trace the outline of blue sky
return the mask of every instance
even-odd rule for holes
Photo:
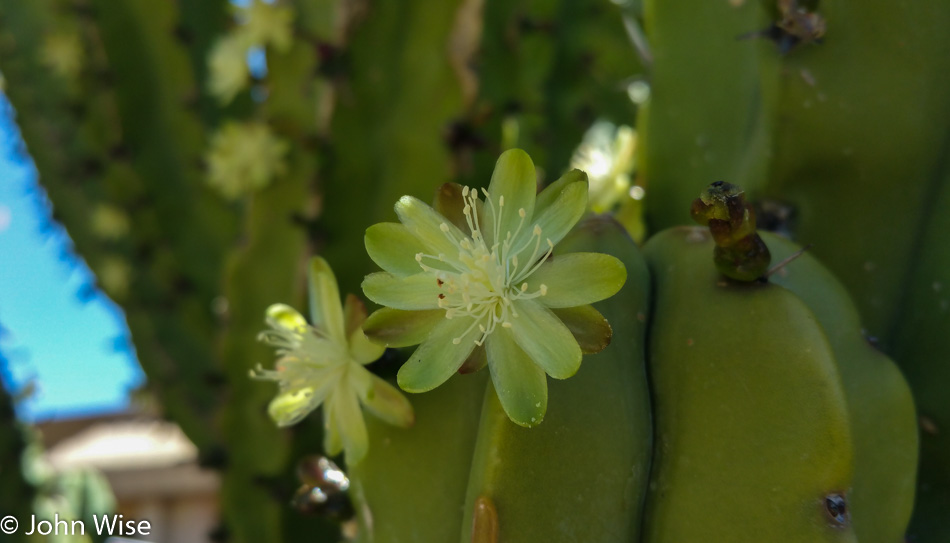
[[[141,384],[144,378],[129,344],[127,327],[121,310],[100,292],[85,302],[77,295],[93,278],[83,261],[71,256],[71,242],[61,226],[50,222],[50,209],[43,189],[37,185],[37,176],[31,160],[20,153],[20,138],[13,119],[13,110],[0,93],[0,328],[0,353],[7,362],[0,364],[4,385],[15,392],[34,381],[37,391],[18,406],[18,412],[23,419],[32,421],[122,410],[128,406],[130,390]]]

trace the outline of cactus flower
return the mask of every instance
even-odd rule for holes
[[[234,33],[225,36],[217,41],[212,48],[208,57],[208,69],[209,73],[208,86],[209,92],[219,100],[222,105],[226,105],[232,101],[236,95],[248,85],[251,75],[247,60],[247,54],[250,47],[250,43],[244,34]]]
[[[600,332],[598,343],[583,342],[585,352],[598,352],[609,342],[610,330],[603,317],[588,304],[616,294],[627,277],[623,264],[611,255],[578,253],[553,256],[555,246],[583,215],[587,206],[587,181],[584,173],[574,170],[537,195],[535,167],[526,153],[516,149],[505,152],[498,161],[488,189],[481,192],[447,183],[438,193],[435,209],[410,196],[403,196],[394,207],[401,223],[381,223],[366,230],[366,247],[372,259],[385,270],[365,277],[362,288],[367,297],[385,307],[371,315],[363,329],[372,339],[397,347],[421,344],[397,375],[400,387],[410,392],[424,392],[439,386],[457,371],[470,372],[488,364],[497,395],[510,419],[523,427],[540,423],[547,409],[547,375],[562,380],[578,372],[583,350],[575,335],[589,338],[592,329]]]
[[[584,171],[589,175],[590,187],[589,206],[596,213],[607,213],[627,196],[631,187],[630,175],[633,169],[636,146],[636,133],[631,127],[622,125],[618,127],[607,121],[599,121],[588,130],[572,158],[570,166]]]
[[[266,312],[266,321],[270,328],[260,334],[259,339],[275,348],[278,357],[274,371],[259,368],[250,375],[258,379],[279,382],[279,393],[269,406],[269,414],[279,426],[288,426],[296,423],[322,404],[325,433],[324,451],[331,456],[344,451],[347,463],[357,464],[368,452],[368,436],[362,410],[366,410],[387,423],[402,427],[411,426],[415,420],[411,404],[397,389],[366,369],[365,365],[378,359],[385,348],[369,341],[360,328],[367,315],[364,304],[352,294],[347,297],[345,305],[341,306],[336,279],[330,267],[322,258],[314,257],[310,262],[309,277],[311,325],[294,308],[281,304],[271,305]]]
[[[83,67],[84,62],[83,51],[83,45],[78,34],[74,33],[61,33],[47,36],[42,46],[41,53],[41,62],[59,76],[70,81],[78,77]]]
[[[228,199],[236,199],[266,186],[277,176],[286,172],[285,156],[288,151],[287,143],[276,137],[267,125],[256,122],[240,123],[228,122],[213,136],[207,156],[208,172],[208,182]]]
[[[237,7],[237,18],[244,24],[238,30],[246,34],[251,44],[262,47],[269,46],[282,53],[286,52],[291,48],[293,40],[293,30],[294,10],[288,6],[259,0],[253,0],[246,6]]]

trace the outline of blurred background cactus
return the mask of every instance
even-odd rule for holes
[[[866,335],[900,364],[914,391],[922,423],[922,468],[912,535],[922,542],[950,540],[950,464],[950,403],[945,400],[950,335],[948,235],[947,121],[950,116],[950,59],[941,53],[950,23],[950,6],[938,2],[738,0],[554,0],[399,2],[388,0],[0,0],[0,68],[21,132],[55,211],[104,291],[123,308],[147,382],[143,392],[195,442],[203,465],[221,472],[222,521],[215,537],[231,542],[337,541],[340,523],[325,516],[306,516],[288,505],[299,484],[293,469],[299,459],[321,452],[320,417],[309,417],[292,429],[278,429],[266,414],[274,388],[248,379],[249,370],[273,357],[257,340],[266,307],[277,302],[304,307],[305,264],[316,253],[333,265],[343,294],[354,293],[373,267],[362,246],[366,226],[394,219],[392,204],[405,193],[427,200],[444,181],[484,187],[501,150],[520,146],[534,159],[543,186],[574,166],[589,172],[593,212],[613,214],[637,242],[666,227],[690,222],[689,203],[711,182],[721,178],[742,185],[763,229],[778,231],[805,245],[842,280],[861,313]],[[22,437],[5,424],[2,455],[15,457]],[[390,377],[401,354],[390,353],[370,369]],[[444,400],[413,396],[417,410],[435,409]],[[477,417],[481,407],[454,406],[459,417]],[[481,404],[481,393],[459,392]]]

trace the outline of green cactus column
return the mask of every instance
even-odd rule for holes
[[[946,4],[896,4],[886,0],[803,3],[827,24],[822,43],[803,43],[784,54],[766,38],[738,38],[763,29],[782,17],[777,2],[695,2],[646,2],[646,25],[655,57],[650,103],[641,166],[648,188],[647,213],[654,229],[687,222],[681,205],[715,179],[726,178],[746,186],[754,202],[767,197],[793,219],[782,227],[815,252],[844,281],[857,303],[869,332],[887,344],[919,234],[946,146],[950,114],[950,59],[932,52],[946,49],[950,7]]]

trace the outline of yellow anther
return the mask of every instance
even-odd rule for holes
[[[441,231],[446,233],[450,230],[449,229],[448,225],[444,222],[440,224],[440,227]]]
[[[457,337],[453,339],[453,344],[458,345],[461,343],[461,338]]]
[[[525,282],[521,285],[520,290],[523,292],[527,291],[528,287],[528,283],[526,282]]]
[[[519,211],[519,215],[521,218],[525,218],[526,216],[526,212],[524,208],[520,208]]]
[[[505,328],[511,328],[512,326],[511,322],[507,321],[505,321],[502,323],[502,327]]]
[[[542,232],[542,231],[539,225],[535,225],[533,230],[533,234],[536,236],[540,236]]]
[[[421,262],[423,257],[423,253],[418,253],[415,255],[415,259],[417,262]]]
[[[548,290],[547,286],[545,284],[541,284],[539,290],[542,296],[546,295]]]
[[[499,197],[499,207],[505,206],[504,205],[504,197],[503,195]]]

